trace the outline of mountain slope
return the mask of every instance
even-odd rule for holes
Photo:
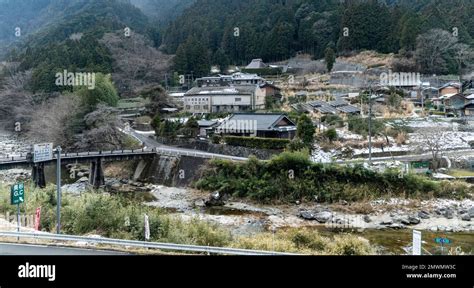
[[[161,24],[166,23],[178,17],[184,10],[192,5],[196,0],[131,0],[131,3],[141,9],[143,13],[150,17],[153,21]]]
[[[224,64],[228,62],[241,65],[256,57],[269,61],[275,61],[289,58],[299,51],[310,53],[316,58],[322,58],[327,47],[337,49],[339,53],[366,49],[386,53],[397,52],[401,49],[411,51],[418,35],[436,27],[449,31],[456,27],[459,32],[459,41],[472,45],[474,37],[474,4],[472,0],[359,0],[343,1],[331,0],[198,0],[168,26],[164,35],[163,44],[168,53],[174,53],[191,38],[198,39],[209,51],[213,64]]]
[[[38,23],[50,15],[56,15],[55,21],[44,25],[41,29],[24,37],[9,54],[8,60],[20,63],[20,71],[32,70],[32,76],[30,88],[33,92],[50,92],[68,90],[72,87],[58,87],[54,82],[56,73],[65,70],[72,72],[95,72],[110,73],[114,72],[114,55],[105,44],[100,41],[106,33],[120,31],[118,33],[124,41],[140,34],[149,34],[150,25],[146,16],[137,8],[126,1],[108,0],[50,0],[49,4],[34,18]],[[125,30],[126,26],[132,30],[129,38],[126,34]],[[152,46],[151,42],[145,45]]]

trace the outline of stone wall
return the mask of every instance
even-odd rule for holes
[[[165,145],[175,146],[182,148],[192,149],[212,153],[221,154],[239,157],[248,157],[253,155],[259,159],[264,159],[262,160],[270,159],[273,155],[281,153],[281,151],[276,150],[260,149],[256,149],[244,147],[210,143],[210,142],[201,140],[187,139],[176,139],[172,140],[159,137],[161,138],[156,140]]]
[[[195,181],[199,179],[201,169],[203,169],[209,160],[202,158],[183,156],[169,156],[157,155],[151,160],[144,160],[137,165],[136,176],[137,180],[149,183],[174,187],[184,187],[188,186]]]

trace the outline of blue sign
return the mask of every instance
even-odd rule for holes
[[[437,237],[439,238],[435,238],[435,242],[439,244],[450,244],[451,242],[451,240],[447,238],[441,238]]]

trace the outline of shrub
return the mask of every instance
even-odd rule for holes
[[[339,128],[344,126],[344,122],[342,118],[340,116],[336,115],[326,115],[321,118],[321,121],[330,126],[332,126],[339,127]]]
[[[344,235],[340,236],[335,236],[334,241],[329,244],[328,251],[330,255],[342,255],[346,256],[355,255],[368,255],[375,254],[375,251],[371,247],[366,239],[361,238],[350,235]]]
[[[325,137],[331,142],[332,142],[338,139],[338,135],[336,130],[333,128],[329,129],[324,132],[324,137]]]
[[[302,140],[297,137],[296,137],[286,146],[286,150],[289,151],[293,152],[302,150],[306,148],[307,148],[307,146]]]
[[[218,135],[213,135],[211,139],[212,143],[215,144],[220,144],[222,139],[223,138]]]
[[[364,136],[368,136],[368,131],[369,125],[368,118],[354,117],[350,117],[348,121],[349,130],[354,133]],[[384,128],[384,124],[382,121],[372,118],[372,136],[378,135],[381,134]]]
[[[401,133],[398,133],[395,140],[398,146],[399,145],[406,144],[406,143],[408,139],[408,135],[404,132],[399,132]]]
[[[434,196],[439,197],[457,198],[468,197],[474,189],[466,184],[449,183],[443,184],[419,175],[409,174],[400,178],[397,170],[386,170],[383,174],[367,169],[360,165],[352,166],[341,166],[334,164],[311,163],[307,151],[297,152],[286,151],[268,161],[260,161],[255,159],[242,163],[234,163],[230,161],[218,160],[211,161],[199,181],[195,183],[196,188],[212,191],[218,190],[224,193],[242,197],[249,197],[264,202],[276,200],[281,201],[292,201],[304,199],[312,200],[316,197],[323,202],[336,202],[340,200],[353,201],[368,200],[383,197],[399,197],[427,199]]]

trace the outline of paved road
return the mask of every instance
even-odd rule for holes
[[[390,157],[392,156],[382,157],[373,157],[371,162],[375,162],[392,161],[394,160],[399,161],[420,161],[432,159],[432,153],[424,153],[422,154],[416,154],[396,156]],[[445,156],[452,156],[456,157],[463,156],[474,156],[474,149],[465,149],[461,150],[445,151],[440,151],[440,157]],[[362,159],[344,160],[337,160],[336,163],[340,163],[363,162],[367,162],[369,158],[360,158]]]
[[[151,138],[147,135],[141,134],[133,130],[125,132],[141,141],[147,150],[151,149],[156,148],[165,152],[174,153],[182,155],[186,155],[186,153],[199,155],[206,158],[217,158],[224,159],[237,160],[244,161],[249,159],[245,157],[239,157],[228,155],[212,153],[192,149],[180,148],[176,148],[178,147],[164,145]]]
[[[34,245],[26,244],[20,244],[0,243],[0,256],[9,255],[17,255],[26,256],[30,255],[39,256],[47,256],[51,255],[56,256],[91,255],[128,255],[125,253],[119,252],[98,250],[86,249],[74,248],[70,248],[51,246]]]

